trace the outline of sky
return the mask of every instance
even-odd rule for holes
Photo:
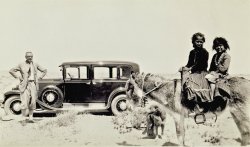
[[[176,73],[179,68],[187,63],[189,53],[192,48],[191,38],[194,33],[199,32],[205,34],[206,40],[204,46],[209,52],[209,65],[214,52],[212,49],[212,42],[215,37],[223,37],[228,40],[230,47],[231,62],[229,72],[233,74],[250,74],[250,0],[4,0],[0,0],[0,70],[8,70],[25,60],[25,51],[32,51],[34,55],[34,61],[47,68],[49,72],[59,71],[58,67],[62,62],[71,61],[119,60],[135,62],[139,64],[142,72],[161,73]]]

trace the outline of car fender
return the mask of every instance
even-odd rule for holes
[[[118,94],[125,94],[126,93],[126,89],[123,87],[119,87],[117,88],[111,92],[111,94],[109,96],[107,105],[107,109],[109,109],[111,105],[111,103],[114,97]]]
[[[5,93],[4,93],[3,97],[4,95],[4,101],[1,103],[3,103],[11,96],[16,95],[20,95],[20,91],[18,90],[10,90],[12,91],[8,91]]]

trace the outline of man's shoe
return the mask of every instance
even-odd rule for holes
[[[145,129],[142,133],[144,136],[147,132],[147,129]]]
[[[202,108],[198,107],[198,110],[200,113],[204,111],[204,108]]]
[[[204,108],[199,107],[198,103],[194,108],[194,110],[189,113],[188,116],[193,117],[198,114],[203,113],[204,109]]]
[[[25,126],[27,122],[27,120],[20,120],[22,121],[17,121],[23,126]]]
[[[197,113],[193,111],[187,115],[190,117],[194,117],[196,114]]]
[[[218,111],[222,111],[222,108],[220,106],[215,110]]]
[[[27,123],[35,123],[33,119],[29,119],[28,121],[27,119]]]
[[[200,113],[202,113],[204,110],[204,108],[202,108],[197,104],[195,107],[195,112],[196,110]]]
[[[25,123],[26,121],[26,119],[22,119],[24,120],[20,120],[17,122],[21,123]]]

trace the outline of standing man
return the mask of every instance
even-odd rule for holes
[[[135,89],[135,83],[136,85],[135,80],[135,72],[133,71],[131,71],[130,76],[125,85],[126,94],[128,99],[126,102],[126,103],[128,110],[132,111],[135,103],[133,98],[133,94]]]
[[[127,97],[131,99],[134,91],[135,79],[135,72],[133,71],[132,70],[129,78],[128,81],[127,81],[125,86],[126,92]]]
[[[33,111],[34,111],[36,107],[36,103],[38,86],[38,79],[41,79],[46,75],[47,71],[47,70],[43,68],[39,65],[33,62],[33,56],[32,52],[26,52],[25,56],[26,60],[25,62],[20,64],[16,67],[11,69],[9,72],[13,77],[20,80],[20,85],[19,83],[18,87],[20,91],[21,104],[22,120],[25,120],[26,115],[29,114],[29,122],[33,123]],[[39,77],[37,76],[37,72],[38,70],[43,74]],[[20,76],[16,73],[20,72]]]

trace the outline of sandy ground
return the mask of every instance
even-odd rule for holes
[[[35,123],[29,123],[23,126],[18,120],[4,121],[0,121],[0,147],[11,146],[85,146],[174,146],[177,142],[174,123],[171,117],[167,117],[165,133],[162,139],[149,139],[144,135],[142,135],[142,130],[132,129],[130,133],[121,134],[115,129],[112,120],[114,116],[85,114],[77,115],[73,112],[67,112],[69,113],[62,114],[56,117],[35,117]],[[193,119],[190,118],[185,120],[186,134],[185,142],[189,146],[240,146],[240,135],[238,129],[228,111],[227,109],[223,114],[219,116],[216,122],[212,119],[208,119],[204,125],[199,125],[195,124]],[[2,93],[4,88],[14,80],[8,76],[1,76],[0,81],[0,89]],[[4,111],[0,108],[0,117],[4,116]],[[217,143],[212,143],[214,139]]]
[[[121,146],[161,146],[176,145],[177,141],[173,119],[168,117],[166,124],[165,134],[162,139],[149,139],[144,135],[142,135],[142,130],[133,129],[131,132],[123,134],[119,134],[118,130],[114,129],[114,125],[112,122],[112,116],[102,115],[94,115],[88,114],[76,115],[70,112],[54,117],[35,117],[35,124],[29,123],[23,126],[18,120],[4,121],[0,121],[0,140],[1,138],[0,146]],[[186,119],[185,125],[187,129],[185,141],[188,146],[209,146],[213,145],[234,146],[240,146],[240,135],[235,124],[229,114],[226,112],[220,116],[215,124],[211,118],[205,125],[196,125],[192,119]],[[217,143],[208,142],[214,139],[218,139]],[[3,115],[3,110],[1,110],[1,115]]]

